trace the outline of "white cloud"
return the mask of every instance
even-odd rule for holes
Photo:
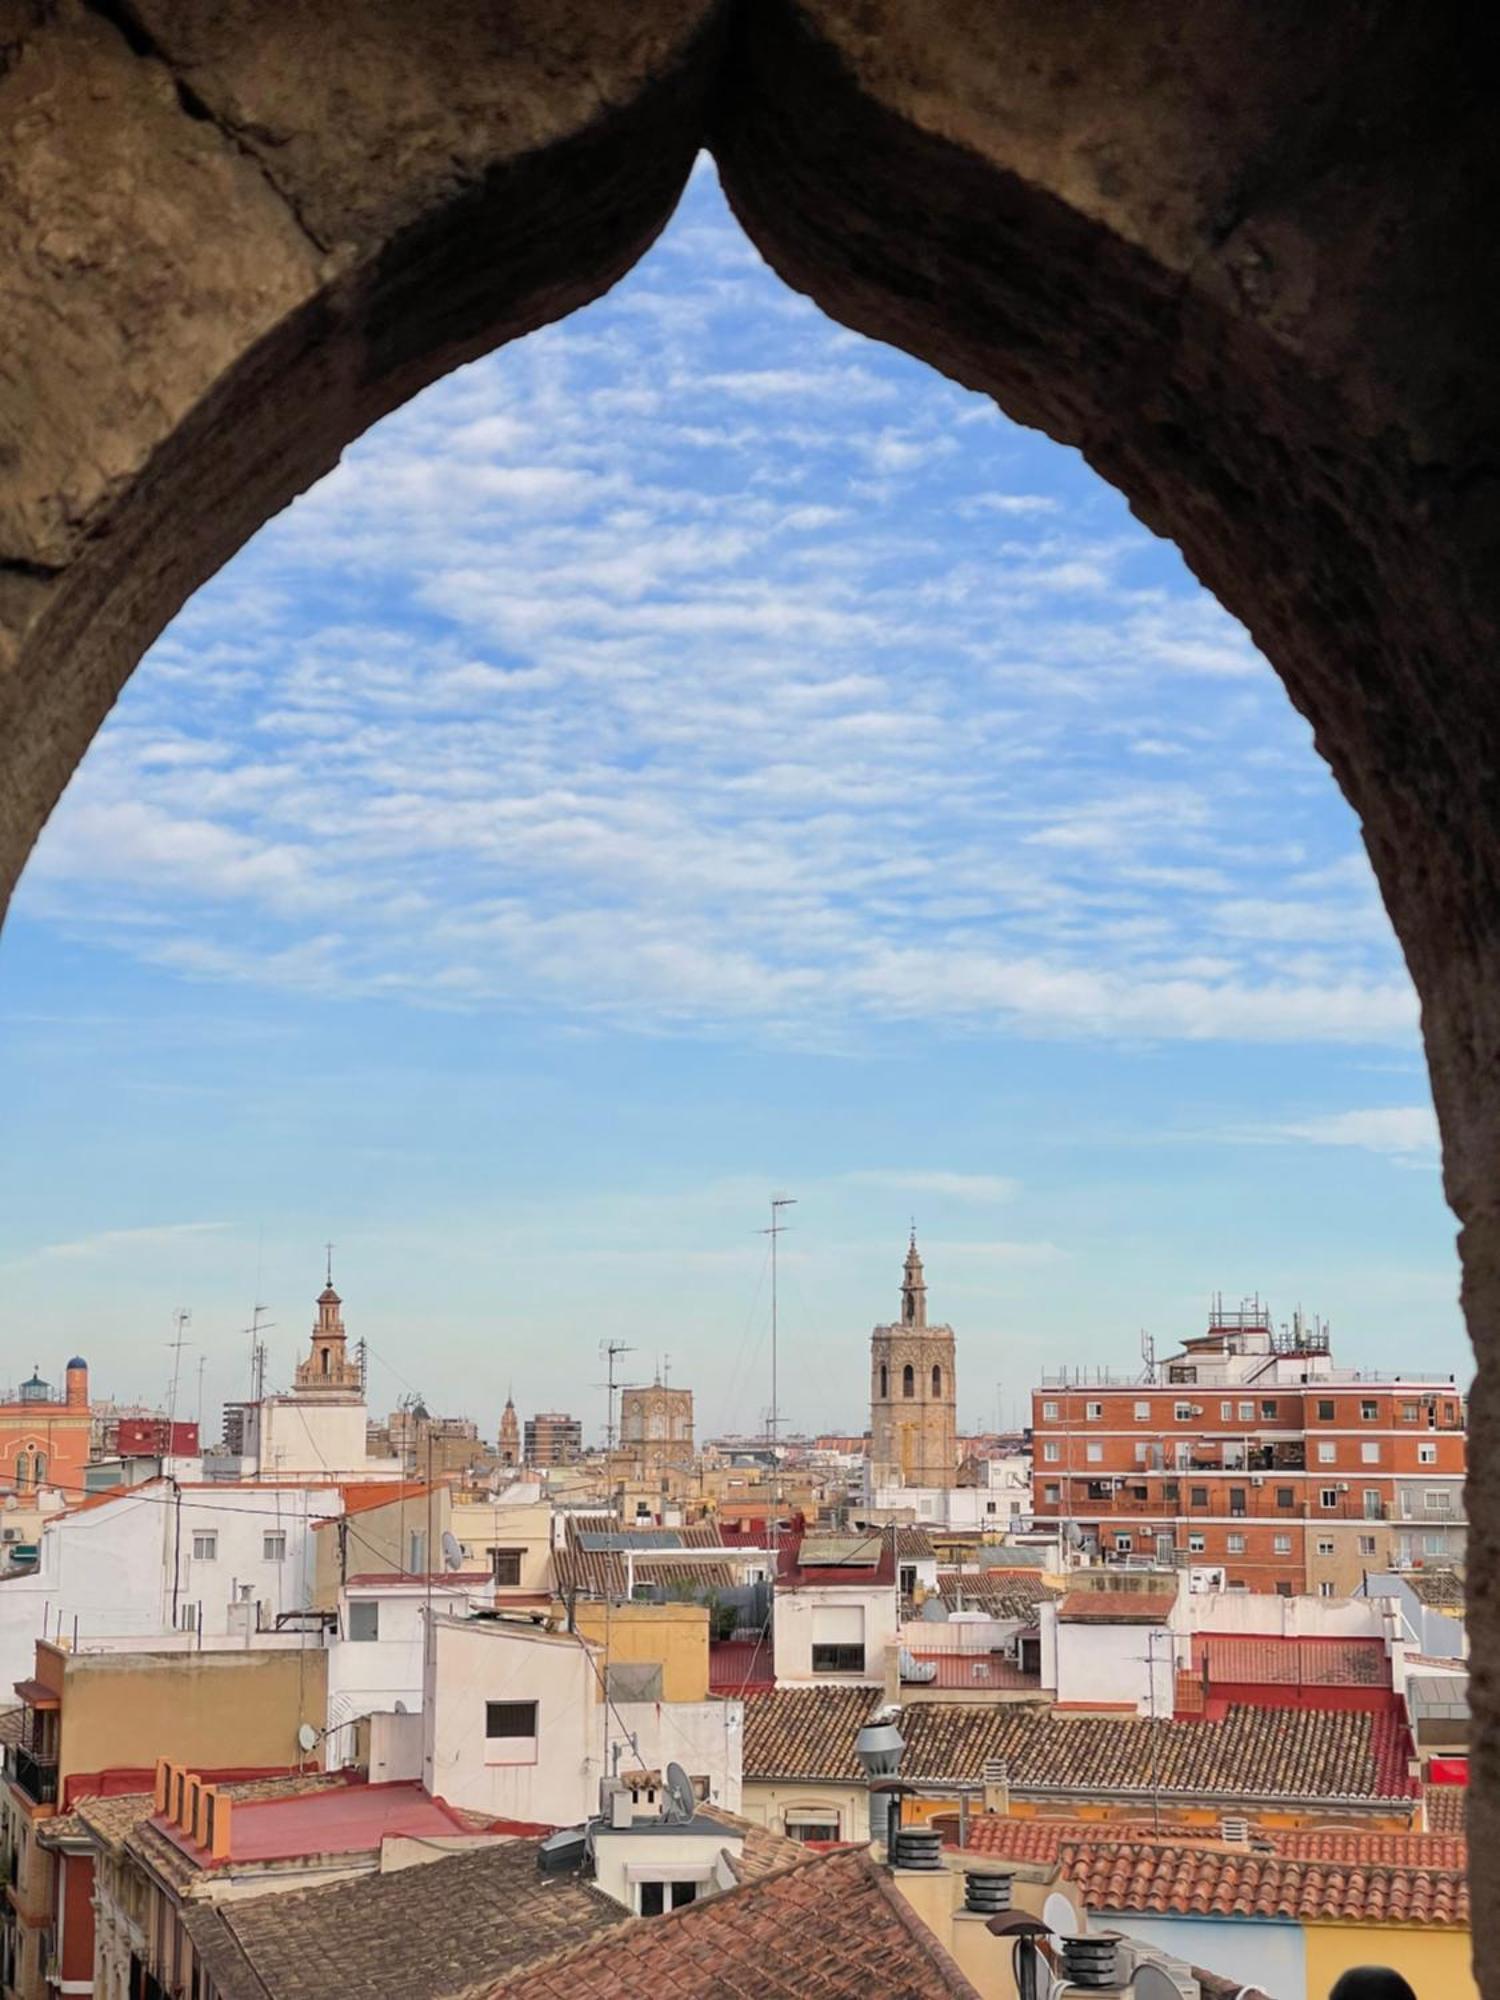
[[[929,1195],[939,1199],[984,1204],[1008,1202],[1016,1196],[1019,1184],[1013,1179],[999,1175],[940,1170],[891,1168],[856,1170],[842,1177],[850,1184],[887,1190],[898,1195]]]
[[[1358,1148],[1403,1159],[1436,1159],[1440,1143],[1436,1116],[1429,1106],[1405,1106],[1344,1111],[1268,1127],[1265,1136],[1323,1146]]]
[[[100,1231],[86,1237],[42,1246],[30,1253],[28,1261],[66,1261],[106,1259],[112,1262],[124,1256],[138,1253],[153,1257],[172,1245],[186,1239],[222,1233],[232,1227],[227,1222],[196,1221]]]

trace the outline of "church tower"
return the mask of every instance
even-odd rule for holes
[[[509,1394],[500,1420],[498,1438],[498,1456],[501,1463],[507,1466],[518,1466],[521,1461],[521,1440],[520,1427],[512,1396]]]
[[[312,1331],[310,1355],[295,1368],[295,1391],[300,1395],[325,1391],[345,1395],[362,1393],[360,1369],[348,1356],[346,1334],[340,1311],[342,1300],[331,1284],[331,1253],[325,1286],[317,1300],[317,1319]]]
[[[951,1326],[928,1324],[924,1269],[913,1230],[904,1266],[899,1319],[895,1323],[875,1326],[871,1339],[871,1418],[870,1475],[873,1486],[948,1488],[957,1477],[955,1340]]]

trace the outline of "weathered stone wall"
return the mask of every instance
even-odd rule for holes
[[[1500,520],[1500,383],[1494,334],[1500,134],[1488,100],[1495,59],[1485,10],[1346,0],[1296,10],[1253,0],[708,0],[368,0],[0,0],[0,895],[8,890],[57,795],[142,650],[187,595],[371,421],[454,364],[578,307],[627,270],[660,228],[705,137],[745,226],[781,273],[848,325],[903,346],[1084,453],[1249,628],[1286,683],[1356,812],[1419,991],[1479,1369],[1473,1428],[1471,1604],[1475,1642],[1477,1935],[1488,1991],[1500,1994],[1497,1832],[1496,1355],[1500,1340],[1500,704],[1493,675]]]

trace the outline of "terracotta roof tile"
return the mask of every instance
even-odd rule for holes
[[[1129,1624],[1134,1623],[1165,1624],[1177,1602],[1174,1593],[1131,1590],[1076,1590],[1065,1594],[1058,1605],[1058,1618],[1064,1622]]]
[[[1025,1862],[1055,1862],[1078,1885],[1090,1909],[1154,1914],[1280,1918],[1368,1923],[1382,1921],[1465,1927],[1470,1918],[1463,1843],[1431,1842],[1430,1836],[1373,1836],[1352,1832],[1271,1835],[1256,1847],[1142,1836],[1141,1828],[1100,1823],[1071,1825],[988,1816],[970,1822],[968,1851]]]
[[[1466,1601],[1465,1587],[1462,1579],[1455,1572],[1438,1570],[1404,1572],[1403,1579],[1421,1602],[1431,1607],[1462,1610]]]
[[[407,2000],[439,2000],[519,1970],[584,1938],[595,1938],[629,1921],[626,1911],[574,1875],[540,1874],[536,1840],[516,1840],[319,1888],[242,1900],[186,1904],[184,1920],[222,2000],[377,2000],[397,1992]]]
[[[1429,1785],[1424,1788],[1427,1824],[1433,1834],[1462,1835],[1466,1830],[1467,1785]]]
[[[633,1920],[611,1935],[489,1988],[487,2000],[623,2000],[623,1996],[647,1994],[662,2000],[822,2000],[867,2000],[871,1992],[897,1993],[905,2000],[977,2000],[975,1989],[863,1851],[827,1854],[662,1917]]]
[[[881,1701],[882,1689],[869,1685],[828,1685],[746,1692],[744,1708],[743,1776],[747,1779],[796,1778],[852,1781],[862,1775],[853,1755],[853,1743],[858,1730]]]
[[[1032,1617],[1036,1604],[1057,1595],[1044,1582],[1039,1572],[1028,1568],[991,1569],[981,1571],[939,1570],[938,1591],[947,1609],[983,1610],[996,1618],[1025,1620]]]
[[[920,1781],[979,1780],[988,1760],[1005,1760],[1013,1793],[1039,1795],[1072,1790],[1144,1797],[1157,1782],[1164,1794],[1224,1803],[1290,1798],[1374,1800],[1413,1797],[1415,1786],[1406,1773],[1405,1732],[1392,1716],[1356,1711],[1231,1706],[1221,1720],[1153,1720],[1138,1716],[1064,1716],[1026,1706],[932,1702],[906,1706],[899,1725],[907,1744],[901,1776]],[[747,1704],[747,1776],[750,1772]]]

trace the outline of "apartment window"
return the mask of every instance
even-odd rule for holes
[[[1163,1492],[1163,1498],[1165,1502],[1177,1503],[1180,1498],[1180,1483],[1175,1480],[1164,1481]]]
[[[1087,1421],[1097,1421],[1102,1419],[1103,1407],[1101,1402],[1088,1402],[1085,1406],[1085,1416]]]
[[[1318,1462],[1324,1464],[1332,1464],[1336,1462],[1337,1450],[1335,1443],[1326,1441],[1320,1441],[1317,1450]]]
[[[493,1763],[524,1763],[537,1761],[538,1703],[534,1701],[502,1701],[485,1702],[486,1761]]]
[[[1436,1533],[1426,1533],[1423,1538],[1424,1554],[1430,1556],[1437,1556],[1445,1553],[1447,1546],[1446,1537],[1442,1532]]]
[[[193,1559],[197,1561],[214,1561],[217,1556],[217,1533],[212,1531],[198,1531],[193,1533],[192,1548]]]
[[[1103,1448],[1101,1444],[1089,1441],[1085,1448],[1086,1463],[1093,1464],[1099,1464],[1103,1462]]]
[[[1133,1550],[1133,1536],[1129,1533],[1116,1533],[1114,1540],[1114,1545],[1117,1552],[1128,1553]]]
[[[515,1587],[521,1585],[523,1550],[519,1548],[491,1547],[490,1552],[492,1579],[496,1586]]]
[[[1435,1443],[1420,1443],[1418,1447],[1418,1463],[1430,1465],[1437,1463],[1437,1448]]]
[[[1060,1486],[1054,1482],[1044,1485],[1044,1504],[1056,1505],[1060,1503]]]
[[[1057,1421],[1059,1416],[1059,1404],[1055,1401],[1043,1401],[1042,1406],[1043,1421]]]
[[[1316,1553],[1321,1557],[1332,1557],[1335,1552],[1335,1542],[1330,1538],[1319,1538],[1316,1544]]]
[[[1325,1509],[1334,1509],[1338,1506],[1339,1496],[1337,1488],[1325,1487],[1320,1490],[1320,1505]]]
[[[812,1646],[812,1670],[816,1673],[863,1673],[865,1666],[865,1648],[863,1644],[834,1643],[816,1644]]]
[[[1238,1406],[1238,1417],[1241,1422],[1253,1422],[1255,1415],[1255,1405],[1253,1401],[1241,1401]]]
[[[1200,1532],[1189,1533],[1188,1542],[1189,1552],[1201,1554],[1206,1550],[1206,1540],[1204,1535]]]
[[[1057,1462],[1060,1458],[1060,1444],[1052,1439],[1043,1442],[1043,1457],[1045,1462]]]
[[[1274,1399],[1261,1401],[1260,1412],[1262,1421],[1273,1421],[1277,1418],[1278,1406]]]
[[[1273,1550],[1275,1554],[1282,1555],[1290,1554],[1292,1550],[1292,1537],[1287,1534],[1276,1534],[1273,1539]]]
[[[1420,1421],[1420,1409],[1418,1404],[1411,1402],[1403,1402],[1400,1407],[1400,1415],[1403,1422],[1414,1423]]]
[[[1318,1420],[1322,1422],[1333,1422],[1335,1414],[1335,1405],[1331,1399],[1320,1399],[1317,1404],[1317,1412]]]
[[[1451,1503],[1448,1495],[1440,1490],[1426,1489],[1424,1493],[1424,1506],[1428,1512],[1448,1512]]]
[[[1379,1464],[1381,1459],[1381,1446],[1379,1440],[1362,1441],[1361,1448],[1361,1461],[1365,1464]]]
[[[1224,1400],[1219,1403],[1219,1413],[1221,1421],[1232,1421],[1234,1413],[1234,1406],[1232,1401]]]
[[[825,1817],[820,1809],[813,1809],[819,1812],[819,1817],[787,1818],[784,1824],[786,1837],[803,1843],[827,1841],[837,1841],[840,1837],[840,1818],[837,1812],[829,1811]]]
[[[1232,1555],[1241,1555],[1245,1553],[1246,1539],[1242,1533],[1230,1533],[1227,1538],[1227,1552]]]
[[[1292,1508],[1296,1503],[1295,1489],[1287,1487],[1277,1487],[1276,1492],[1276,1503],[1279,1508]]]
[[[1135,1401],[1133,1414],[1136,1421],[1148,1421],[1151,1413],[1151,1407],[1149,1401]]]
[[[1293,1583],[1288,1580],[1278,1580],[1275,1585],[1275,1592],[1279,1597],[1290,1598],[1293,1594]]]
[[[1191,1419],[1193,1411],[1193,1406],[1186,1402],[1177,1402],[1174,1406],[1174,1418],[1178,1421],[1187,1421]]]
[[[1376,1552],[1376,1538],[1371,1535],[1362,1535],[1357,1538],[1360,1556],[1373,1557]]]
[[[1247,1510],[1247,1499],[1246,1488],[1230,1488],[1229,1493],[1230,1511],[1232,1515],[1244,1515]]]
[[[1319,1596],[1326,1599],[1332,1598],[1335,1594],[1335,1584],[1331,1581],[1320,1581],[1318,1588]]]
[[[1133,1456],[1137,1468],[1143,1466],[1147,1463],[1152,1448],[1146,1441],[1138,1441],[1134,1443]]]
[[[1377,1421],[1379,1413],[1378,1401],[1371,1399],[1362,1399],[1360,1405],[1360,1414],[1362,1421]]]
[[[280,1563],[286,1559],[286,1534],[282,1532],[268,1532],[263,1534],[263,1560],[269,1563]]]
[[[374,1641],[379,1639],[379,1605],[376,1599],[353,1599],[348,1604],[348,1638],[352,1641]]]
[[[1199,1485],[1190,1487],[1190,1504],[1193,1509],[1207,1508],[1209,1501],[1208,1490],[1206,1486]]]
[[[643,1917],[659,1916],[692,1903],[696,1898],[698,1885],[693,1881],[671,1881],[649,1880],[638,1883],[639,1914]],[[825,1828],[816,1837],[827,1837]]]

